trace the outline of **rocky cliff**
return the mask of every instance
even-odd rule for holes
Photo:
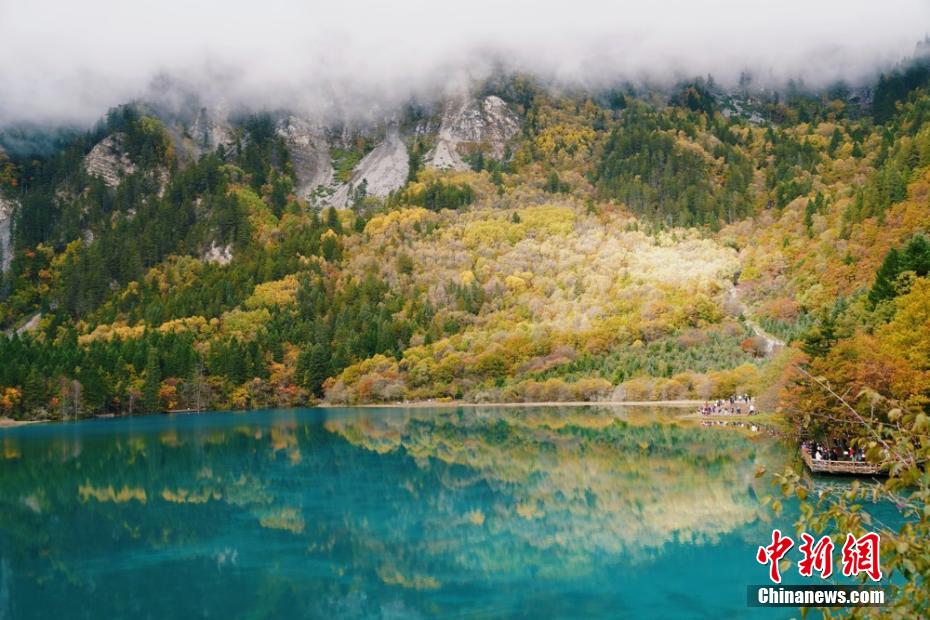
[[[370,124],[332,123],[292,113],[277,116],[275,131],[283,140],[288,151],[296,179],[295,194],[316,207],[334,206],[340,208],[350,206],[361,196],[384,197],[403,186],[408,177],[409,157],[407,146],[415,135],[428,136],[433,147],[425,158],[425,165],[438,168],[467,169],[466,156],[479,151],[488,157],[503,158],[508,145],[519,131],[521,118],[498,96],[475,97],[463,89],[445,101],[415,127],[399,123],[395,118]],[[184,116],[165,117],[166,126],[182,165],[222,146],[232,148],[239,139],[247,140],[247,135],[240,135],[236,122],[224,106],[194,107]],[[100,141],[85,157],[85,168],[89,174],[102,178],[109,187],[117,187],[123,177],[134,172],[136,167],[123,148],[123,134],[115,133]],[[336,153],[357,150],[359,143],[378,144],[355,165],[347,181],[345,172],[337,174]]]
[[[499,159],[503,157],[507,145],[520,129],[520,118],[502,99],[494,95],[479,99],[461,94],[448,100],[443,107],[442,117],[436,144],[427,157],[427,164],[437,168],[467,169],[468,166],[462,157],[480,150],[483,154]]]
[[[306,198],[318,187],[331,185],[333,181],[333,169],[330,151],[330,145],[323,126],[293,115],[278,124],[277,133],[284,139],[292,161],[297,179],[296,191],[299,197]]]
[[[328,200],[328,204],[340,208],[350,206],[356,196],[370,196],[385,197],[391,192],[401,187],[406,182],[409,171],[409,158],[407,148],[400,136],[397,126],[392,126],[388,131],[385,140],[363,158],[356,167],[348,183],[340,185]]]
[[[0,195],[0,272],[6,272],[9,268],[12,258],[12,223],[15,204],[13,201],[7,199]]]
[[[123,134],[117,133],[108,136],[94,146],[84,159],[85,169],[89,175],[99,177],[110,187],[117,187],[124,176],[131,174],[135,171],[135,167],[123,148]]]
[[[376,132],[384,131],[384,127],[357,127],[343,126],[339,129],[291,115],[279,123],[277,133],[285,139],[297,178],[297,194],[318,205],[342,208],[352,205],[356,198],[363,196],[384,197],[403,186],[407,179],[409,170],[409,156],[405,140],[406,135],[397,124],[390,122],[383,140],[356,165],[348,181],[340,184],[335,176],[332,158],[332,148],[347,148],[359,134],[371,136]],[[406,132],[435,135],[435,147],[427,154],[426,165],[438,168],[467,169],[466,155],[480,151],[486,156],[499,159],[505,156],[506,149],[520,129],[520,118],[505,101],[494,95],[480,98],[463,92],[449,99],[442,105],[442,112]]]
[[[200,153],[210,153],[220,146],[229,146],[235,142],[234,130],[228,118],[228,114],[223,109],[215,109],[201,108],[191,125],[188,132]]]

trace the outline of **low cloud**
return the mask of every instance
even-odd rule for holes
[[[777,84],[796,77],[815,87],[841,79],[851,83],[866,81],[911,53],[930,23],[930,4],[924,0],[850,1],[832,0],[755,3],[735,0],[646,2],[532,1],[469,0],[456,3],[425,0],[361,0],[300,2],[283,0],[161,0],[157,2],[28,0],[0,0],[0,126],[18,122],[91,124],[111,106],[136,98],[171,97],[173,92],[195,92],[206,101],[231,106],[286,107],[310,113],[372,113],[416,96],[431,95],[500,66],[568,84],[599,86],[623,80],[664,81],[707,73],[726,84],[748,70],[758,82]]]

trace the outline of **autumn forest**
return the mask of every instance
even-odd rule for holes
[[[445,145],[436,108],[411,104],[394,124],[344,128],[341,144],[328,150],[334,181],[348,183],[344,195],[321,184],[305,192],[304,157],[294,150],[277,112],[251,112],[231,119],[223,141],[200,140],[191,122],[139,102],[115,108],[92,130],[60,137],[44,152],[0,154],[0,188],[12,212],[0,283],[0,414],[16,419],[67,419],[185,409],[243,409],[300,406],[318,402],[355,404],[433,399],[475,402],[620,401],[721,398],[738,392],[756,395],[762,409],[803,412],[841,407],[806,377],[821,377],[865,410],[880,398],[901,415],[926,415],[930,401],[930,101],[925,66],[916,60],[882,76],[867,94],[848,88],[726,89],[705,78],[662,90],[627,85],[604,91],[561,90],[524,75],[500,77],[475,85],[471,97],[506,110],[514,131],[455,142],[451,165],[438,165],[436,151]],[[388,146],[401,150],[406,175],[388,192],[356,171]]]

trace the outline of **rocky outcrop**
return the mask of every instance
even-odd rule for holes
[[[195,107],[191,111],[183,113],[166,112],[162,119],[180,162],[185,164],[195,161],[205,154],[212,153],[219,147],[232,148],[236,141],[236,131],[225,108],[215,106],[211,107]]]
[[[233,258],[233,251],[231,243],[223,246],[218,246],[214,240],[209,249],[201,255],[201,260],[208,263],[215,263],[221,265],[229,264]]]
[[[231,146],[235,140],[233,129],[226,113],[218,109],[210,109],[202,107],[188,129],[188,133],[193,141],[195,149],[200,153],[210,153],[220,146]]]
[[[503,157],[507,145],[520,129],[520,118],[501,98],[492,95],[479,100],[462,94],[449,99],[444,106],[436,144],[427,157],[427,165],[438,168],[467,169],[463,156],[478,149],[486,155],[499,159]]]
[[[402,140],[396,127],[391,127],[388,131],[385,140],[363,158],[356,167],[348,183],[339,186],[327,201],[329,205],[339,208],[350,207],[356,195],[384,197],[403,186],[409,174],[409,156],[406,146]]]
[[[465,156],[478,150],[488,157],[503,158],[507,147],[520,129],[520,117],[498,96],[475,97],[462,87],[438,109],[431,105],[424,109],[423,120],[413,127],[394,117],[376,121],[357,122],[346,120],[329,123],[296,113],[276,115],[275,133],[285,142],[295,176],[295,194],[315,208],[333,206],[340,208],[351,206],[362,195],[384,197],[405,184],[408,177],[409,157],[405,143],[415,135],[427,136],[434,146],[424,159],[425,165],[439,168],[468,169]],[[198,103],[175,115],[166,125],[182,165],[191,162],[221,146],[232,147],[238,139],[247,141],[247,134],[240,134],[227,109],[219,105],[202,106]],[[116,187],[122,177],[136,169],[121,147],[121,134],[113,134],[102,141],[85,157],[88,173],[101,177],[110,187]],[[358,153],[361,144],[370,145],[384,135],[384,139],[358,162],[346,183],[341,163],[332,158],[340,152]]]
[[[405,184],[409,174],[409,153],[396,124],[388,126],[385,139],[359,162],[347,183],[335,184],[330,148],[334,145],[346,148],[359,133],[371,136],[376,129],[344,126],[341,133],[331,132],[291,116],[278,130],[287,142],[298,178],[298,193],[303,197],[313,196],[312,203],[340,208],[350,207],[361,196],[385,197]],[[415,130],[419,134],[436,135],[435,146],[427,155],[426,164],[435,168],[468,169],[464,155],[480,150],[485,156],[502,159],[508,145],[520,129],[520,117],[498,96],[478,98],[461,93],[446,101],[441,114],[422,122]]]
[[[123,134],[116,133],[106,137],[93,147],[84,159],[85,169],[89,175],[101,178],[108,187],[117,187],[125,175],[132,174],[135,170],[135,166],[122,147],[123,139]]]
[[[4,331],[3,333],[7,338],[11,338],[15,335],[20,336],[34,331],[39,327],[43,314],[41,313],[34,314],[17,326],[12,327]]]
[[[5,272],[9,269],[12,258],[12,225],[15,206],[14,202],[6,199],[0,194],[0,273]]]
[[[284,140],[291,158],[297,182],[296,192],[300,198],[308,198],[316,188],[332,184],[334,175],[330,151],[330,146],[323,127],[296,116],[290,116],[279,124],[277,132]]]
[[[42,317],[42,313],[36,313],[21,325],[15,329],[15,333],[21,336],[24,334],[35,331],[39,326]]]

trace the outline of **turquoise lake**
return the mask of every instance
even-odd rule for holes
[[[797,610],[747,608],[746,585],[766,583],[766,568],[754,562],[756,546],[769,542],[773,525],[793,531],[792,508],[773,522],[759,501],[771,488],[755,469],[780,470],[793,456],[786,445],[751,429],[704,427],[675,411],[649,408],[566,407],[313,409],[143,417],[24,427],[0,431],[0,618],[490,618],[507,617],[776,618],[799,617]]]

